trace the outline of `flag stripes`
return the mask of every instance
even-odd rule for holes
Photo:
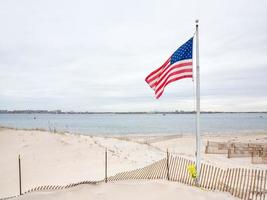
[[[155,95],[157,99],[163,94],[164,90],[165,87],[169,84],[175,81],[185,78],[192,78],[193,76],[193,66],[192,59],[183,60],[175,63],[171,65],[170,63],[170,59],[168,59],[163,65],[148,75],[145,80],[149,85],[155,92]]]
[[[190,38],[188,41],[178,48],[166,62],[161,66],[157,69],[150,73],[145,79],[149,86],[154,90],[156,98],[158,99],[163,93],[166,86],[171,83],[178,80],[186,78],[192,78],[193,76],[193,61],[192,57],[193,45],[193,38]]]

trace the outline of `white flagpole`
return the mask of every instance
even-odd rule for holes
[[[196,181],[196,185],[199,186],[200,166],[201,168],[200,155],[200,149],[201,145],[200,136],[200,82],[199,57],[199,45],[198,20],[196,20],[196,166],[198,178],[197,176]]]

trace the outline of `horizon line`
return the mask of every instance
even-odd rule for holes
[[[1,109],[0,112],[0,114],[11,113],[9,114],[16,113],[35,113],[39,114],[43,113],[60,114],[95,114],[93,113],[99,114],[103,114],[108,113],[106,114],[119,113],[130,113],[128,114],[135,113],[145,114],[162,113],[195,113],[197,112],[193,110],[187,111],[189,110],[185,110],[165,111],[75,111],[71,110],[67,111],[63,111],[59,109],[52,110],[38,109],[31,109],[5,110]],[[200,112],[203,113],[267,113],[267,111],[223,111],[206,111],[204,110]]]

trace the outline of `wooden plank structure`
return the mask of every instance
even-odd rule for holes
[[[207,141],[207,144],[205,149],[205,153],[208,154],[227,154],[228,152],[229,147],[230,149],[230,144],[226,142],[217,142]]]
[[[263,148],[257,151],[255,151],[252,153],[252,157],[251,162],[254,164],[267,164],[267,148]]]
[[[205,149],[205,153],[208,154],[227,154],[228,159],[229,158],[244,157],[251,157],[251,162],[254,164],[267,164],[267,143],[243,143],[219,142],[207,141],[207,144]]]

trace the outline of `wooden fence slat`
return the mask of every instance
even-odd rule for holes
[[[185,163],[184,165],[185,161],[184,158],[181,158],[181,163],[179,171],[179,181],[182,183],[184,183],[183,179],[184,181],[184,174],[183,173],[184,167]]]
[[[220,181],[222,176],[223,170],[221,168],[217,168],[218,172],[217,173],[216,181],[215,182],[215,186],[214,190],[219,190],[220,186],[220,182],[222,181]]]
[[[209,169],[210,166],[207,164],[206,163],[205,173],[205,177],[203,187],[206,188],[207,188],[207,184],[209,175],[208,173]]]
[[[185,172],[185,183],[188,184],[189,184],[190,178],[190,176],[188,172],[187,168],[190,163],[190,161],[186,159]]]
[[[260,180],[261,176],[260,178],[261,170],[258,170],[258,172],[256,178],[256,186],[255,186],[256,200],[258,198],[260,190],[259,188]]]
[[[117,180],[123,180],[123,178],[126,173],[127,172],[122,172],[124,173],[120,173],[114,176],[114,179]]]
[[[231,169],[227,169],[224,183],[223,191],[229,191],[229,185],[230,175]]]
[[[226,177],[226,174],[227,170],[221,169],[221,175],[219,180],[218,189],[219,191],[223,191],[224,186]]]
[[[213,165],[212,168],[210,175],[211,175],[210,178],[209,189],[212,190],[212,184],[215,177],[215,168]]]
[[[179,164],[180,156],[179,158],[175,157],[177,158],[173,159],[173,166],[171,171],[172,177],[173,175],[173,180],[176,181],[178,181],[177,177],[179,165],[180,163]]]
[[[160,177],[160,173],[161,163],[162,159],[158,164],[156,169],[155,170],[154,174],[155,173],[154,179],[158,179]]]
[[[259,189],[260,194],[259,192],[260,200],[262,200],[262,196],[264,195],[262,195],[264,191],[263,188],[263,183],[264,175],[263,170],[261,170],[260,179],[260,184],[259,186],[260,190]]]
[[[243,188],[241,188],[244,176],[243,178],[243,174],[244,175],[243,171],[244,173],[243,168],[240,168],[239,179],[237,187],[238,188],[237,197],[239,197],[240,198],[242,190],[241,192],[241,189]]]
[[[136,169],[137,170],[130,171],[128,174],[128,175],[127,179],[130,180],[128,179],[132,180],[130,179],[135,179],[135,178],[137,174],[138,170]]]
[[[264,185],[264,170],[261,170],[262,174],[261,172],[261,185],[260,186],[261,190],[260,199],[262,200],[263,198],[264,190],[263,185],[264,187],[263,183]]]
[[[162,159],[162,162],[160,166],[159,177],[163,179],[168,179],[167,176],[167,161],[166,157],[163,161]]]
[[[261,181],[261,174],[262,170],[259,170],[258,173],[257,179],[256,194],[256,198],[257,200],[260,195],[261,191],[260,183]]]
[[[253,199],[254,195],[255,184],[256,170],[252,170],[251,184],[250,187],[251,185],[250,190],[249,198]]]
[[[261,193],[262,189],[261,191],[261,185],[260,187],[262,177],[261,179],[261,176],[262,170],[259,170],[257,178],[256,194],[256,199],[260,199]]]
[[[172,157],[172,159],[170,160],[172,160],[171,164],[172,166],[170,172],[170,176],[172,177],[172,181],[175,181],[176,179],[175,174],[176,170],[176,166],[178,166],[178,163],[176,158]]]
[[[237,171],[236,167],[235,169],[234,167],[233,172],[231,183],[231,188],[230,192],[233,196],[234,193],[235,187],[235,179]]]
[[[190,177],[189,181],[190,179],[189,184],[190,185],[192,185],[190,186],[195,185],[194,181],[195,182],[193,178],[192,177],[188,175]],[[190,165],[195,165],[195,162],[191,161],[190,160]],[[200,171],[201,173],[201,170]]]
[[[186,160],[183,158],[182,157],[183,163],[182,161],[181,172],[181,182],[184,183],[185,183],[185,173],[184,175],[185,171],[184,168],[185,170]]]
[[[236,179],[236,185],[235,183],[236,187],[234,196],[239,197],[240,189],[240,183],[242,178],[241,177],[241,170],[242,169],[238,168],[238,171]]]
[[[204,165],[202,162],[201,165],[199,177],[199,183],[201,188],[203,184],[203,176],[204,178],[203,173],[204,169]]]
[[[256,200],[258,196],[258,188],[259,176],[259,172],[261,171],[257,170],[257,172],[255,176],[255,181],[254,194]]]
[[[151,179],[151,171],[153,170],[151,170],[154,165],[155,164],[151,164],[151,165],[146,167],[147,169],[146,170],[146,174],[144,174],[144,178],[149,179]]]
[[[229,180],[228,184],[229,182],[228,189],[228,193],[229,191],[232,195],[231,191],[232,191],[233,178],[234,174],[234,169],[232,169],[234,168],[230,169]]]
[[[206,176],[204,188],[208,188],[208,185],[210,177],[210,170],[211,166],[209,165],[208,164],[206,172]]]
[[[143,167],[145,168],[142,168],[142,172],[140,174],[140,179],[142,180],[146,178],[144,178],[147,172],[147,167]]]
[[[180,162],[180,156],[178,159],[177,157],[172,161],[174,161],[173,164],[174,162],[173,171],[173,179],[176,181],[178,181],[178,173]]]
[[[128,172],[123,172],[125,173],[120,174],[120,176],[119,180],[125,180],[127,176]]]
[[[158,168],[159,164],[159,161],[158,161],[153,170],[152,175],[152,179],[156,179],[157,175]]]
[[[167,158],[163,169],[163,174],[167,180],[170,180],[170,165],[169,156],[168,159]],[[167,163],[168,161],[168,165]]]
[[[210,191],[212,182],[214,175],[214,166],[211,165],[211,170],[209,174],[210,174],[209,177],[208,189],[209,189]]]
[[[150,171],[148,177],[149,175],[149,179],[153,179],[153,177],[154,171],[156,167],[158,162],[156,162],[150,167]]]
[[[179,181],[178,178],[179,171],[180,165],[180,157],[177,158],[177,156],[174,160],[174,166],[172,174],[173,172],[173,180],[175,181]]]
[[[173,176],[172,170],[173,172],[173,160],[171,154],[169,157],[169,175],[170,181],[173,181],[173,177],[172,174]]]
[[[227,169],[223,169],[222,171],[222,175],[220,181],[221,181],[220,184],[221,184],[219,190],[219,191],[223,191],[224,187],[226,183]]]
[[[135,178],[139,179],[143,179],[141,178],[143,173],[145,170],[144,168],[139,168],[137,177]]]
[[[167,179],[167,171],[166,164],[167,166],[166,162],[167,164],[167,159],[165,158],[162,162],[160,166],[159,177],[163,179]]]
[[[252,179],[250,179],[252,171],[251,173],[251,169],[246,169],[247,173],[246,188],[245,186],[246,190],[245,188],[244,198],[242,199],[247,200],[248,199],[250,186],[250,180]]]
[[[165,178],[163,172],[162,174],[162,169],[166,166],[165,161],[165,159],[162,159],[158,166],[157,174],[156,179],[161,178]]]
[[[265,170],[264,182],[264,186],[263,189],[264,187],[264,192],[266,192],[267,190],[267,183],[266,185],[267,179],[267,170]],[[263,200],[265,200],[266,194],[267,193],[262,194],[264,195],[263,198]]]
[[[237,168],[236,171],[235,181],[233,182],[235,182],[234,185],[234,190],[233,194],[236,198],[237,197],[238,191],[239,190],[238,187],[240,179],[240,168]]]
[[[247,170],[243,168],[242,171],[243,169],[242,173],[243,181],[241,186],[240,187],[241,193],[240,194],[240,198],[243,199],[245,190],[245,186],[247,181]]]
[[[147,167],[147,172],[144,176],[144,178],[148,179],[152,179],[150,177],[151,169],[153,165],[151,165]]]
[[[182,171],[183,174],[183,178],[184,176],[183,180],[184,184],[187,184],[187,170],[188,160],[184,158],[185,162],[184,161],[183,173]]]
[[[162,160],[160,160],[157,164],[157,165],[154,172],[154,179],[157,179],[159,176],[160,167],[161,163]]]
[[[219,174],[219,170],[216,166],[215,168],[215,171],[214,180],[212,184],[212,190],[215,190],[218,184],[217,181],[218,183]]]
[[[192,164],[191,163],[188,159],[187,161],[186,168],[185,167],[186,173],[185,172],[186,178],[186,184],[190,184],[191,177],[190,176],[187,169],[188,165]]]
[[[210,175],[211,173],[210,174],[211,169],[211,165],[208,165],[207,173],[207,177],[205,187],[206,188],[208,189],[209,183],[209,181],[211,177]]]
[[[157,168],[158,164],[158,162],[154,163],[156,164],[151,168],[151,174],[150,175],[151,179],[154,179],[155,177],[155,172]]]
[[[231,181],[230,186],[230,192],[233,196],[234,191],[235,187],[234,189],[235,182],[233,181],[235,181],[236,169],[237,168],[233,168],[232,171],[232,175],[231,179],[230,183]]]
[[[239,170],[241,168],[235,168],[234,182],[233,180],[234,184],[233,182],[233,195],[236,196],[236,193],[238,189],[237,186],[238,185],[237,182],[238,182]]]
[[[141,168],[139,168],[136,172],[134,179],[140,179],[140,174],[141,174],[143,169]]]
[[[154,163],[148,168],[148,172],[147,177],[148,179],[152,179],[152,175],[154,167],[155,167],[156,163]]]
[[[251,179],[252,170],[250,169],[248,169],[247,182],[247,186],[246,187],[244,199],[247,200],[248,200],[250,191]]]
[[[189,164],[187,159],[185,159],[184,173],[184,183],[187,184],[188,184],[188,182],[189,178],[188,180],[189,177],[187,169],[188,164]]]
[[[173,181],[173,158],[171,154],[170,156],[170,161],[169,159],[170,165],[170,181]]]
[[[256,170],[255,177],[254,178],[253,193],[254,199],[257,199],[257,190],[258,180],[258,176],[259,170]]]
[[[204,162],[202,165],[202,172],[200,176],[201,176],[200,181],[201,179],[200,186],[204,188],[205,179],[206,173],[206,165]]]

